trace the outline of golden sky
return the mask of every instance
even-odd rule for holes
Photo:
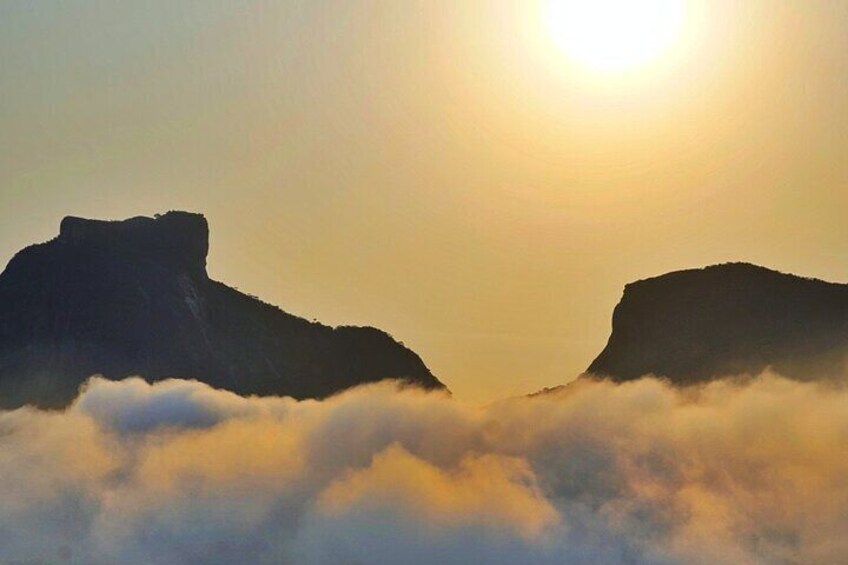
[[[371,324],[385,329],[420,353],[437,376],[460,398],[483,401],[563,383],[584,369],[605,344],[613,308],[625,282],[678,269],[737,259],[842,282],[848,275],[848,1],[798,0],[683,2],[679,34],[662,51],[630,68],[608,70],[585,65],[565,46],[549,2],[365,2],[271,1],[29,2],[0,3],[0,262],[25,245],[53,237],[64,214],[113,219],[177,209],[204,212],[212,225],[210,275],[300,315],[334,324]],[[609,23],[630,34],[632,17],[617,19],[611,9]]]

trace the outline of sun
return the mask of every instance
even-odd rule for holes
[[[684,17],[683,1],[678,0],[547,0],[544,18],[552,40],[561,51],[576,64],[597,72],[623,72],[645,65],[657,59],[670,50],[678,40],[682,32]]]

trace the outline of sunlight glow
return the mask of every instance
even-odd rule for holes
[[[644,65],[658,58],[675,44],[681,35],[684,17],[683,1],[678,0],[548,0],[544,15],[545,21],[552,40],[559,49],[577,64],[597,72],[621,72]]]

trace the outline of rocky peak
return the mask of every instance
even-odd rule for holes
[[[108,221],[87,219],[69,216],[61,221],[59,242],[81,250],[86,250],[99,254],[119,254],[137,261],[150,261],[168,266],[173,269],[205,277],[206,262],[209,246],[209,228],[205,217],[201,214],[175,211],[153,217],[136,217],[121,221]]]
[[[805,380],[821,377],[840,377],[846,375],[846,355],[848,351],[848,286],[786,274],[746,263],[731,263],[709,267],[675,272],[629,284],[613,314],[613,328],[608,344],[588,369],[589,373],[627,381],[648,374],[666,377],[673,382],[684,384],[726,375],[755,374],[770,367],[787,376]]]
[[[32,404],[59,408],[71,401],[86,378],[97,373],[114,379],[137,374],[153,381],[170,377],[196,378],[211,385],[247,395],[288,395],[300,398],[323,397],[355,385],[393,378],[427,388],[443,388],[417,354],[376,328],[326,326],[287,313],[214,280],[206,275],[209,229],[203,215],[184,212],[171,212],[155,217],[137,217],[122,221],[103,221],[69,217],[62,220],[59,237],[45,243],[33,245],[18,253],[0,276],[0,408]]]

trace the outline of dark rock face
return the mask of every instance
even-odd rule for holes
[[[417,355],[380,330],[367,327],[330,327],[293,316],[207,277],[208,225],[203,215],[171,211],[155,218],[140,217],[114,223],[68,217],[62,221],[59,237],[47,243],[32,246],[16,254],[0,277],[0,407],[13,407],[28,403],[46,407],[62,407],[74,398],[81,383],[94,373],[116,378],[139,374],[152,381],[170,377],[194,378],[242,394],[287,395],[299,398],[322,397],[358,384],[390,378],[402,379],[427,388],[443,388]]]
[[[769,367],[788,377],[800,380],[845,378],[848,374],[848,286],[784,274],[748,264],[735,263],[673,273],[627,285],[622,299],[614,311],[612,334],[606,347],[588,369],[589,373],[620,381],[631,380],[647,374],[666,377],[675,384],[697,383],[721,376],[745,374],[754,375]]]

